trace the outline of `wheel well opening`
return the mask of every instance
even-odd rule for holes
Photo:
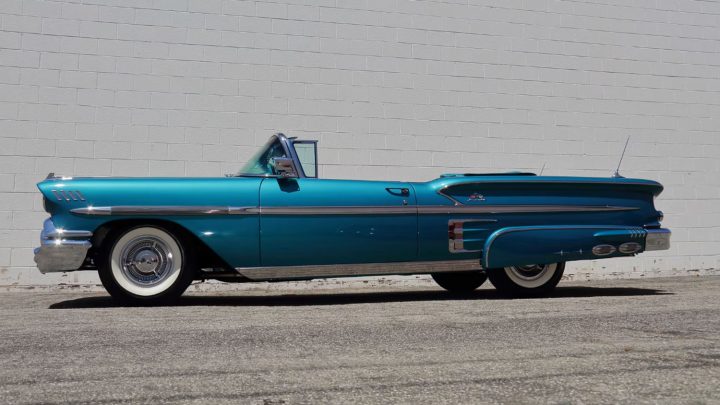
[[[105,248],[107,243],[111,243],[119,233],[133,227],[146,225],[149,226],[157,226],[165,229],[179,239],[184,249],[193,249],[196,257],[198,269],[205,268],[214,268],[233,269],[201,240],[191,232],[182,226],[174,222],[165,220],[155,219],[125,219],[107,222],[99,227],[94,233],[92,241],[94,256]]]

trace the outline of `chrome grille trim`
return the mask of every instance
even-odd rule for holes
[[[478,260],[458,260],[452,261],[401,262],[325,265],[279,266],[235,268],[240,274],[252,280],[258,281],[265,280],[269,281],[274,280],[303,279],[325,277],[366,276],[396,274],[420,274],[450,272],[458,272],[476,270],[483,270]]]

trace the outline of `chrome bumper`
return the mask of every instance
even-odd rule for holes
[[[93,236],[92,232],[86,231],[66,230],[57,228],[49,217],[44,223],[40,239],[42,245],[34,250],[34,259],[41,273],[72,271],[77,270],[82,266],[88,251],[92,245],[89,239]]]
[[[671,231],[668,229],[661,228],[659,229],[650,229],[646,230],[646,240],[645,251],[651,251],[666,250],[670,249],[670,245]]]

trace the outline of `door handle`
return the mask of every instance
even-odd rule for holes
[[[391,188],[389,187],[385,189],[391,194],[399,196],[409,196],[410,192],[408,188]]]

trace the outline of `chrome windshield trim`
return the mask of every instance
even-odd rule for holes
[[[322,265],[280,266],[255,267],[235,268],[239,273],[252,280],[305,279],[323,277],[365,276],[395,274],[420,274],[450,272],[457,272],[477,270],[483,270],[478,259],[472,260],[436,261],[406,262],[376,263],[350,264]]]
[[[191,206],[110,206],[77,208],[70,210],[73,214],[97,216],[122,215],[250,215],[258,214],[269,215],[405,215],[426,214],[430,215],[439,214],[453,215],[460,214],[504,214],[529,213],[603,212],[630,211],[639,209],[634,207],[598,206],[548,205],[492,205],[474,206],[462,205],[460,206],[285,206],[263,207]]]
[[[293,143],[294,138],[289,138],[281,132],[279,132],[272,135],[265,144],[261,147],[260,151],[266,150],[276,141],[280,143],[285,153],[285,157],[291,159],[296,172],[298,174],[298,178],[306,178],[302,165],[296,152]],[[280,176],[268,173],[248,173],[238,172],[234,177],[253,177],[276,178],[283,178]]]

